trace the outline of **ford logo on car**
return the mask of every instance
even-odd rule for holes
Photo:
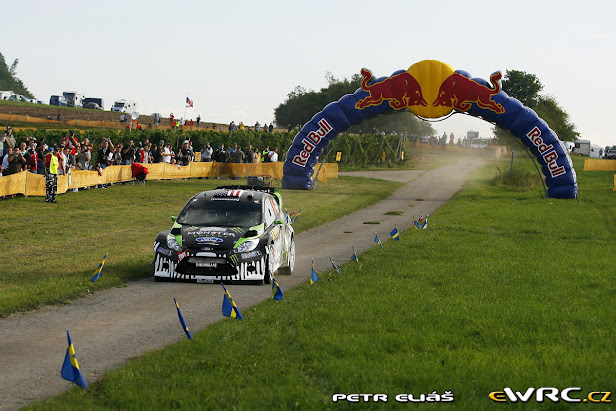
[[[223,239],[222,238],[214,237],[200,237],[195,240],[198,243],[219,243],[223,242]]]

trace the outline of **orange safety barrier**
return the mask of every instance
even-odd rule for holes
[[[590,159],[585,159],[584,164],[584,171],[616,171],[616,160],[598,159],[592,159],[588,158]]]
[[[229,177],[268,176],[274,179],[282,179],[283,163],[238,163],[192,162],[187,166],[179,166],[166,163],[144,164],[148,171],[147,180],[180,179],[202,177]],[[131,166],[126,165],[120,166],[110,166],[104,169],[100,176],[97,171],[77,170],[71,170],[70,175],[58,175],[58,194],[64,193],[70,189],[88,187],[104,184],[123,182],[132,180]],[[0,197],[15,194],[23,194],[27,196],[45,196],[45,176],[28,172],[22,172],[0,178]],[[326,183],[327,178],[338,178],[338,163],[325,163],[318,180]]]

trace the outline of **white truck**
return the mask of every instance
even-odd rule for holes
[[[591,142],[588,140],[579,140],[575,141],[574,153],[586,156],[590,156],[591,150]]]
[[[73,91],[69,91],[71,92],[63,92],[63,96],[64,96],[67,102],[67,106],[70,107],[79,107],[79,108],[83,107],[83,105],[84,95]]]
[[[110,111],[129,113],[136,112],[136,103],[133,101],[122,99],[115,101]]]
[[[0,91],[0,100],[9,100],[10,97],[15,95],[16,94],[12,91]]]

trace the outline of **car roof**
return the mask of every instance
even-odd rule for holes
[[[218,201],[255,202],[262,203],[265,198],[269,198],[271,194],[268,192],[250,188],[251,189],[243,188],[238,188],[231,186],[224,187],[217,187],[217,189],[200,192],[192,198],[203,201]]]

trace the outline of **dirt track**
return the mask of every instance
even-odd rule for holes
[[[89,296],[62,307],[49,307],[33,313],[15,315],[0,321],[0,409],[14,409],[40,399],[56,395],[73,386],[59,376],[66,349],[66,328],[70,330],[80,366],[87,382],[91,383],[113,368],[150,350],[158,349],[185,338],[177,317],[173,299],[177,298],[187,322],[193,333],[221,319],[222,294],[220,285],[202,285],[182,283],[155,283],[151,277],[131,284],[127,287],[107,290]],[[470,172],[484,164],[481,160],[466,158],[456,164],[425,172],[416,170],[369,172],[369,177],[408,182],[390,197],[372,206],[335,221],[297,235],[297,260],[294,275],[276,277],[284,291],[309,279],[311,258],[318,272],[330,269],[329,255],[339,264],[350,260],[352,242],[359,254],[374,246],[374,229],[384,241],[395,224],[403,231],[412,225],[412,214],[431,213],[447,201],[462,187]],[[267,286],[234,286],[229,289],[241,310],[271,297],[271,288]],[[403,211],[402,215],[384,215],[391,211]],[[380,225],[362,224],[366,221],[381,221]]]

